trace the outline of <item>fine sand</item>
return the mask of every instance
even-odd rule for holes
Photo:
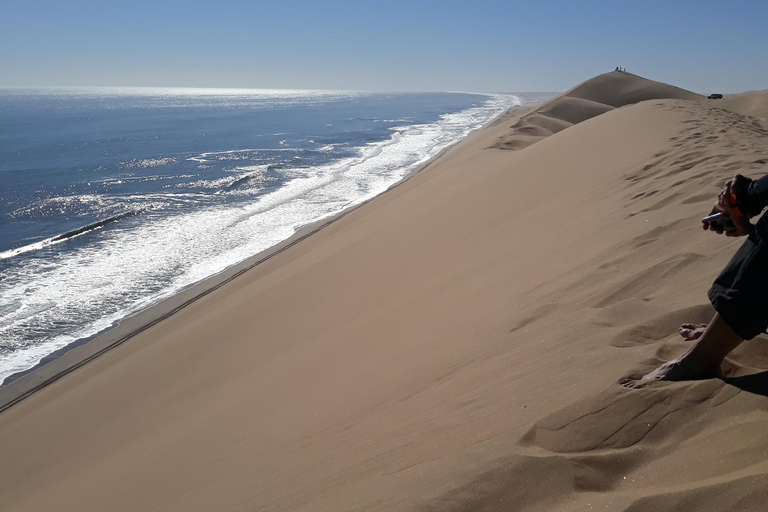
[[[97,358],[0,413],[0,508],[4,511],[494,511],[765,511],[768,494],[768,341],[764,336],[743,344],[725,363],[725,379],[653,384],[641,389],[623,387],[618,380],[637,377],[685,350],[676,328],[683,322],[706,322],[712,314],[705,291],[741,242],[701,230],[700,218],[708,213],[723,182],[737,172],[757,178],[768,172],[767,90],[716,100],[616,71],[591,79],[523,116],[511,115],[471,135],[413,178],[288,247]]]

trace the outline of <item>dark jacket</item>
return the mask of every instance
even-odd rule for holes
[[[735,190],[737,205],[742,212],[752,217],[759,215],[768,204],[768,175],[756,180],[745,179]],[[762,216],[756,225],[756,229],[757,233],[764,241],[768,242],[768,216]]]

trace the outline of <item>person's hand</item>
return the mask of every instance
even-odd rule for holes
[[[737,185],[737,180],[747,180],[749,179],[737,174],[732,180],[727,181],[710,213],[710,215],[720,212],[724,214],[728,217],[728,221],[724,222],[720,222],[716,221],[703,223],[703,228],[731,237],[737,237],[749,234],[751,228],[751,224],[748,217],[741,212],[736,206],[735,201],[735,190]]]

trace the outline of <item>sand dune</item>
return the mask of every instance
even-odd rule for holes
[[[645,389],[628,389],[616,383],[536,422],[509,454],[487,466],[474,480],[446,493],[434,508],[440,510],[505,510],[503,503],[515,503],[506,510],[589,510],[602,509],[632,511],[671,510],[711,511],[764,509],[768,465],[765,456],[768,422],[768,339],[764,336],[745,343],[728,358],[724,367],[726,378],[684,383],[659,383]],[[731,241],[711,246],[696,230],[696,212],[706,211],[722,181],[734,172],[761,177],[768,169],[768,132],[747,117],[691,102],[665,101],[632,106],[632,116],[642,109],[659,109],[659,126],[668,125],[674,115],[676,131],[664,144],[649,146],[657,151],[620,176],[625,181],[614,206],[603,196],[600,204],[610,212],[624,212],[619,223],[630,229],[637,215],[652,223],[643,235],[615,237],[618,243],[584,267],[573,269],[574,281],[532,301],[547,304],[569,295],[568,303],[580,311],[578,322],[594,325],[589,335],[606,339],[612,347],[648,354],[651,346],[653,356],[627,371],[625,376],[634,379],[685,350],[685,343],[675,332],[682,322],[706,322],[713,313],[703,294],[713,276],[735,246]],[[560,368],[570,375],[594,372],[594,368],[585,367],[578,369]],[[700,285],[698,298],[688,287]],[[524,324],[536,325],[536,315]],[[567,134],[575,136],[581,126]],[[545,148],[544,143],[528,150]],[[589,345],[578,339],[583,349]],[[617,130],[626,125],[616,122]]]
[[[584,82],[545,103],[510,126],[511,130],[500,137],[494,147],[504,149],[522,149],[552,134],[613,109],[648,100],[665,98],[682,99],[703,102],[705,97],[673,86],[646,79],[630,73],[616,71],[598,76]],[[745,109],[751,107],[755,100],[744,100],[732,103]]]
[[[726,109],[745,115],[754,117],[760,119],[764,128],[768,122],[768,90],[762,91],[752,91],[731,95],[727,95],[721,100],[714,104]]]
[[[715,511],[764,511],[768,476],[768,346],[764,337],[745,343],[727,360],[726,378],[628,388],[618,381],[639,376],[684,349],[676,330],[682,321],[703,322],[712,315],[705,290],[740,243],[701,230],[700,223],[725,179],[737,172],[756,177],[768,172],[768,133],[755,119],[681,90],[628,75],[609,73],[575,88],[522,118],[509,117],[472,135],[413,178],[336,221],[0,414],[0,493],[5,511],[334,510]],[[489,147],[519,137],[539,140],[519,152]]]

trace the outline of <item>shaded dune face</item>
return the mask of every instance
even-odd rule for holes
[[[697,101],[705,101],[705,97],[673,86],[645,79],[636,75],[616,71],[593,78],[546,102],[529,114],[523,117],[510,127],[512,132],[501,137],[493,147],[504,149],[519,150],[559,131],[614,109],[647,100],[667,98]]]
[[[654,100],[651,108],[664,115],[674,116],[676,133],[615,179],[611,209],[617,229],[627,233],[590,262],[559,277],[556,291],[542,291],[530,303],[549,308],[535,309],[510,333],[522,337],[541,335],[544,320],[560,315],[559,329],[575,323],[591,327],[589,345],[596,355],[616,351],[633,355],[634,362],[619,381],[537,421],[508,453],[491,463],[475,479],[451,490],[434,502],[433,510],[496,510],[553,511],[610,510],[629,512],[672,511],[764,511],[768,478],[768,334],[744,343],[725,360],[722,379],[681,382],[658,382],[642,386],[623,386],[681,353],[689,345],[676,333],[682,322],[706,323],[714,313],[704,292],[740,242],[702,232],[697,219],[707,213],[724,181],[736,173],[759,178],[768,171],[768,132],[758,119],[696,101]],[[548,113],[573,99],[566,95],[541,108]],[[589,369],[564,369],[576,380],[589,378]],[[638,233],[632,228],[644,215],[652,219],[646,231]],[[514,126],[508,141],[518,138],[524,118]],[[572,342],[588,346],[582,338]]]

